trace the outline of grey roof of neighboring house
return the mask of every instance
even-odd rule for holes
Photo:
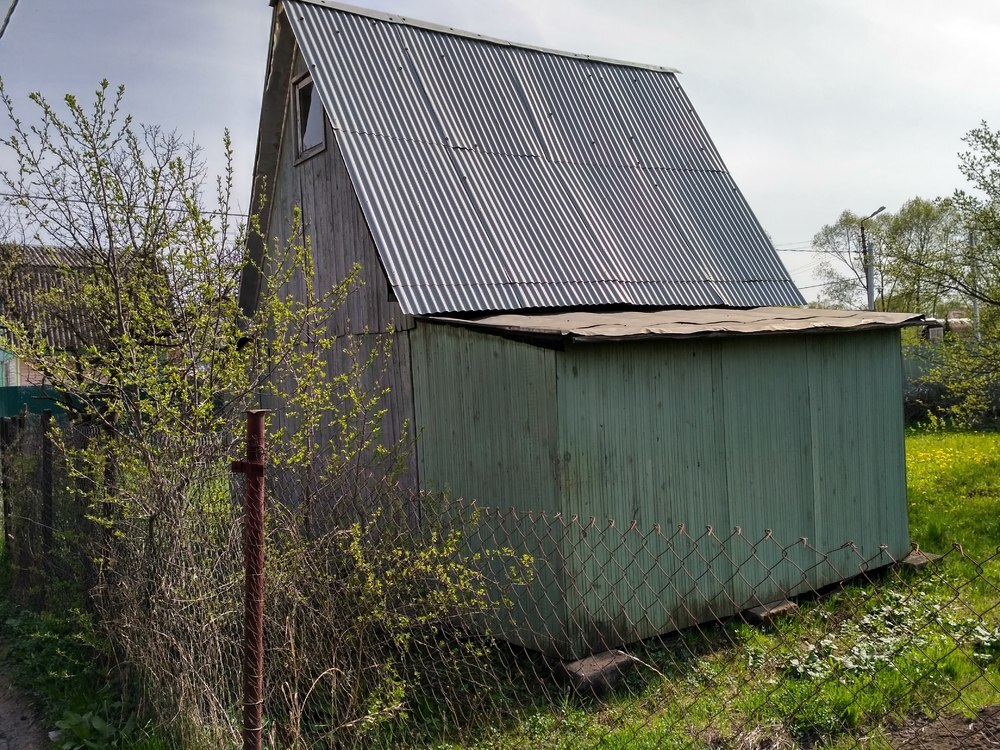
[[[405,313],[415,314],[615,305],[670,307],[747,307],[802,304],[803,300],[731,176],[671,70],[592,59],[499,42],[319,0],[284,0],[285,11],[322,99],[390,283]]]
[[[78,297],[74,291],[83,279],[93,271],[86,254],[75,249],[11,244],[0,244],[0,304],[6,312],[27,326],[34,327],[50,347],[58,349],[72,349],[93,338],[93,325],[83,304],[74,304]],[[39,295],[56,292],[66,303],[57,305],[38,305]]]

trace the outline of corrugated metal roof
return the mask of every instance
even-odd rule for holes
[[[77,347],[86,340],[94,340],[94,325],[84,304],[79,299],[79,287],[93,271],[85,252],[72,248],[1,244],[0,251],[0,306],[5,312],[39,333],[52,348],[61,349]],[[39,296],[55,294],[65,301],[56,314],[51,305],[39,305]]]
[[[444,317],[432,317],[428,320],[467,327],[492,329],[503,332],[562,337],[582,340],[652,338],[673,338],[800,333],[817,333],[899,327],[921,324],[923,315],[904,313],[764,307],[743,310],[713,309],[610,312],[591,312],[583,311],[560,313],[506,314],[468,320]]]
[[[91,267],[91,260],[86,252],[77,248],[35,245],[3,245],[3,254],[18,267],[36,269],[87,268]]]
[[[285,10],[323,101],[383,263],[403,310],[412,314],[605,305],[654,306],[747,306],[801,304],[803,300],[728,172],[672,71],[589,59],[513,45],[314,0],[285,0]]]

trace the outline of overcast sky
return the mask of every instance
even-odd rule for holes
[[[368,0],[368,7],[529,44],[680,69],[682,83],[738,184],[779,249],[804,250],[817,230],[846,208],[865,214],[884,204],[894,211],[909,197],[947,195],[962,184],[956,165],[963,134],[983,120],[1000,129],[1000,51],[1000,1],[981,0],[613,0]],[[224,127],[231,129],[237,151],[242,208],[248,199],[271,14],[267,0],[20,0],[0,47],[0,76],[17,100],[36,90],[51,97],[92,92],[100,78],[127,85],[127,108],[140,121],[164,125],[192,135],[216,156]],[[800,286],[811,286],[815,257],[798,251],[781,254]]]

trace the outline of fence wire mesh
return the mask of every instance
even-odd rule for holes
[[[848,539],[834,548],[817,548],[807,539],[779,539],[766,529],[693,528],[497,508],[411,492],[386,479],[379,458],[356,470],[272,467],[266,478],[263,745],[278,748],[982,748],[1000,745],[1000,553],[973,559],[959,546],[895,560],[886,547],[866,555]],[[2,457],[5,549],[15,595],[33,608],[79,602],[91,612],[111,645],[127,693],[174,732],[181,747],[233,747],[240,740],[242,703],[244,475],[230,473],[230,460],[244,453],[239,441],[225,438],[194,444],[155,438],[146,446],[172,469],[154,484],[97,428],[58,426],[48,438],[39,419],[4,424]],[[57,446],[48,462],[45,444]]]

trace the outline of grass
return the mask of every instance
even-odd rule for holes
[[[1000,432],[953,432],[913,431],[907,435],[907,476],[911,538],[930,551],[944,551],[959,542],[967,554],[977,559],[984,559],[995,556],[1000,537]]]
[[[496,681],[488,722],[449,741],[419,735],[420,717],[411,716],[408,744],[447,750],[602,748],[819,748],[890,747],[889,733],[904,722],[945,712],[972,715],[981,707],[1000,703],[1000,517],[1000,434],[914,431],[907,434],[907,464],[911,536],[925,551],[946,553],[944,560],[921,571],[894,569],[846,586],[834,594],[800,601],[800,614],[761,629],[737,618],[639,644],[634,651],[649,668],[637,669],[613,694],[600,700],[578,696],[540,677],[533,696],[515,674],[518,657],[499,658],[488,678]]]

